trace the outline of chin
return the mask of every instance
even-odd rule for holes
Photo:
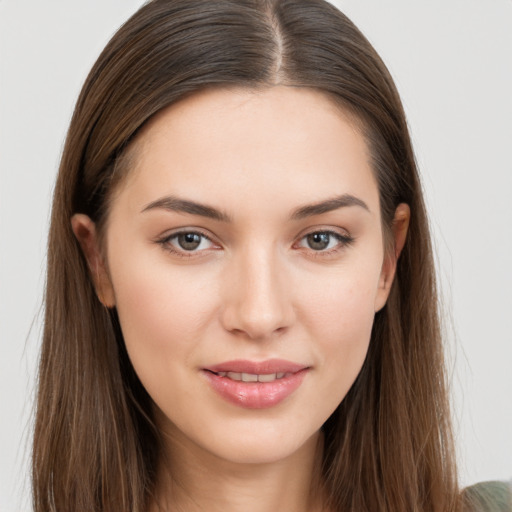
[[[319,433],[315,432],[313,435],[305,439],[285,439],[281,436],[278,438],[271,438],[259,435],[254,435],[243,438],[230,439],[228,444],[221,446],[211,446],[211,452],[219,458],[234,464],[249,464],[253,465],[258,464],[262,465],[269,464],[273,464],[291,457],[299,456],[304,451],[309,451],[315,445]]]
[[[165,434],[173,453],[178,447],[177,455],[182,454],[187,456],[194,455],[200,460],[204,461],[212,458],[214,463],[221,461],[234,464],[269,464],[290,458],[315,449],[320,429],[313,425],[299,429],[296,422],[285,421],[281,418],[256,416],[252,414],[244,418],[224,418],[224,421],[196,421],[185,424],[175,424],[167,420],[165,426],[162,430]]]

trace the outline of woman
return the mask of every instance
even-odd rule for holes
[[[428,225],[403,110],[389,74],[371,46],[345,16],[323,1],[155,1],[148,3],[121,28],[103,52],[84,85],[70,127],[56,187],[49,244],[47,297],[33,460],[35,510],[232,510],[357,511],[459,510],[464,505],[456,483]]]

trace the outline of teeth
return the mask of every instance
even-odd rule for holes
[[[259,375],[258,377],[258,381],[261,382],[271,382],[275,380],[276,380],[276,375],[275,373],[273,374],[269,374]]]
[[[222,377],[226,377],[232,380],[238,381],[249,382],[271,382],[277,379],[279,379],[292,374],[282,372],[270,374],[252,374],[248,373],[226,372],[219,372],[216,374]]]

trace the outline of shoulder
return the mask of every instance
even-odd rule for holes
[[[478,483],[463,490],[463,499],[466,506],[465,510],[468,512],[512,512],[512,482],[492,481]]]

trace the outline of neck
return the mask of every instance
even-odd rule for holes
[[[188,440],[176,439],[169,440],[166,450],[166,456],[160,467],[155,501],[150,509],[151,512],[197,512],[207,510],[211,512],[231,512],[243,510],[249,512],[319,512],[323,510],[321,505],[320,478],[323,440],[321,435],[317,433],[295,452],[285,459],[264,463],[236,463],[219,458],[195,445]]]

